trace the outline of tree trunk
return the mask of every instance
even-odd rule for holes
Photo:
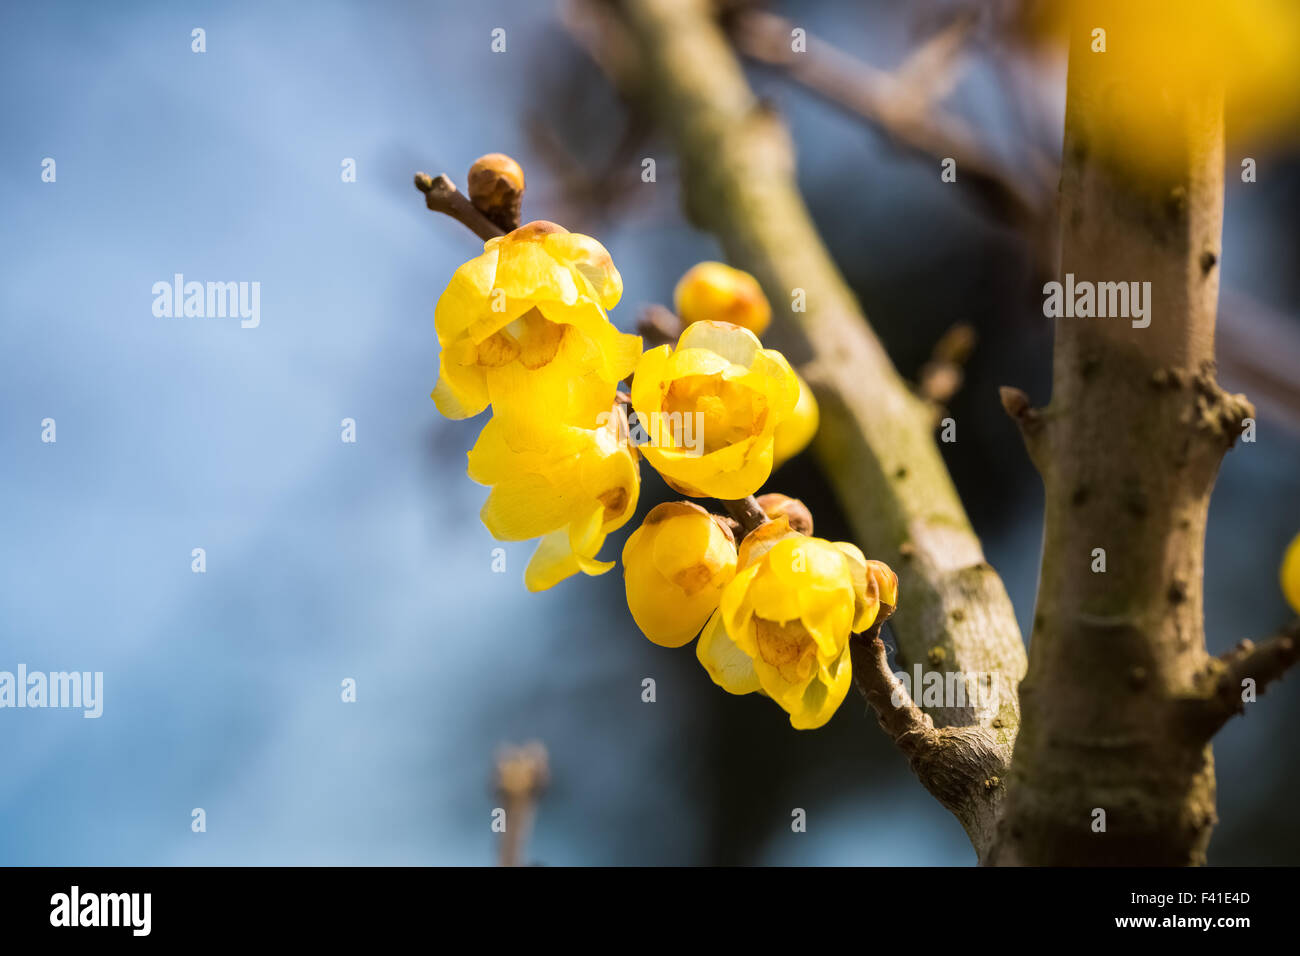
[[[1223,199],[1222,86],[1210,80],[1192,95],[1169,91],[1140,61],[1143,49],[1161,37],[1126,35],[1104,53],[1092,52],[1089,23],[1076,22],[1072,31],[1061,191],[1061,282],[1150,282],[1146,319],[1062,317],[1056,320],[1052,404],[1040,413],[1010,402],[1044,482],[1046,503],[1044,552],[1027,675],[1020,687],[1022,720],[992,863],[1043,865],[1115,864],[1182,865],[1203,863],[1215,816],[1215,783],[1209,737],[1214,728],[1199,719],[1204,675],[1213,666],[1205,648],[1202,607],[1204,533],[1210,493],[1221,459],[1252,412],[1242,398],[1226,395],[1215,383],[1213,358]],[[1141,116],[1170,131],[1159,156],[1133,157],[1127,124]]]

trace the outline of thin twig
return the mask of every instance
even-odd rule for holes
[[[745,498],[730,500],[725,499],[721,502],[729,515],[741,525],[742,530],[746,534],[771,521],[759,504],[755,496],[751,495]]]
[[[1018,226],[1041,221],[1047,198],[1022,186],[1023,177],[1008,169],[981,143],[964,120],[933,105],[928,89],[913,91],[891,73],[873,67],[820,39],[807,38],[818,47],[817,57],[792,53],[789,40],[793,23],[774,14],[749,9],[735,18],[732,27],[732,40],[745,56],[767,65],[783,69],[791,78],[827,101],[872,124],[899,145],[929,157],[955,159],[959,182],[973,187],[999,217]]]
[[[447,215],[463,224],[485,241],[503,235],[504,231],[479,211],[444,173],[432,178],[422,172],[416,172],[414,179],[415,187],[425,195],[427,209]]]
[[[525,848],[535,815],[537,801],[549,782],[548,754],[544,744],[533,742],[519,747],[503,747],[497,755],[496,782],[497,790],[504,804],[505,817],[500,846],[500,866],[525,866]]]

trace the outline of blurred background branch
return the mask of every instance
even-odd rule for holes
[[[503,804],[505,815],[505,826],[501,833],[499,856],[500,866],[527,866],[526,849],[536,815],[537,803],[549,783],[550,775],[547,749],[542,743],[534,741],[520,746],[504,746],[499,749],[496,761],[496,791]]]

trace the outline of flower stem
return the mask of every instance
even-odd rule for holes
[[[738,522],[746,534],[766,523],[770,520],[758,503],[754,495],[750,495],[743,499],[721,500],[722,504],[730,516]]]

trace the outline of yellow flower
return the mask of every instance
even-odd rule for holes
[[[666,345],[646,352],[637,367],[630,396],[641,427],[649,433],[651,441],[639,449],[674,488],[693,497],[742,498],[758,490],[772,470],[775,429],[790,415],[798,400],[798,380],[785,358],[777,351],[763,348],[754,333],[726,322],[700,321],[685,328],[674,348]]]
[[[791,415],[777,426],[774,437],[774,468],[779,466],[802,451],[810,444],[819,426],[819,406],[811,389],[801,376],[798,376],[799,394],[797,403]]]
[[[849,636],[874,624],[884,597],[891,606],[896,602],[896,579],[884,564],[866,561],[854,545],[834,543],[792,532],[784,515],[747,535],[739,550],[737,574],[723,591],[719,613],[708,622],[697,648],[697,656],[715,682],[731,693],[742,694],[762,690],[789,713],[792,726],[800,730],[824,726],[843,700],[851,681]]]
[[[634,513],[639,491],[639,467],[634,453],[621,438],[621,413],[615,413],[596,429],[554,424],[546,434],[513,434],[504,420],[496,415],[487,423],[469,455],[468,474],[473,480],[492,487],[480,514],[489,531],[500,540],[542,539],[525,572],[525,584],[530,591],[545,590],[579,571],[594,576],[610,570],[614,563],[595,559],[608,534],[625,524]]]
[[[1280,570],[1280,579],[1282,590],[1287,602],[1296,613],[1300,615],[1300,535],[1296,535],[1286,550]]]
[[[676,311],[685,325],[700,321],[724,321],[746,328],[760,337],[769,326],[771,315],[770,305],[759,284],[752,275],[719,262],[706,261],[695,265],[682,276],[674,289],[674,303]]]
[[[436,306],[435,323],[441,349],[439,379],[432,396],[442,414],[457,419],[473,416],[489,406],[514,418],[513,429],[539,427],[537,409],[545,409],[549,420],[592,427],[599,412],[612,404],[615,386],[631,372],[642,350],[639,337],[618,332],[605,315],[621,298],[622,280],[606,249],[598,241],[540,220],[485,242],[483,254],[458,268]]]
[[[684,501],[661,504],[652,509],[627,541],[622,553],[627,601],[636,624],[651,641],[664,647],[680,647],[692,640],[717,608],[723,588],[734,576],[738,554],[730,531],[700,506]]]

